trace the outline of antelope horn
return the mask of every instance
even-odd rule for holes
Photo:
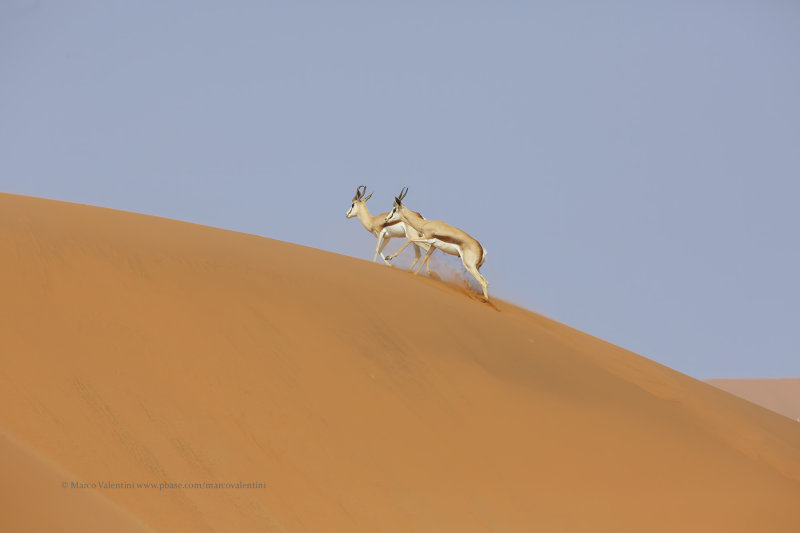
[[[400,194],[399,199],[402,201],[405,197],[407,195],[408,189],[407,187],[404,187]]]
[[[357,191],[355,197],[354,195],[353,201],[355,201],[360,200],[363,196],[366,190],[366,186],[357,186]]]

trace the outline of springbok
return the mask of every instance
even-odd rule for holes
[[[405,207],[402,202],[408,191],[407,186],[395,200],[392,211],[385,217],[385,223],[389,224],[400,221],[421,235],[417,237],[409,237],[408,242],[396,252],[385,259],[390,260],[397,256],[408,244],[426,244],[430,246],[422,262],[429,262],[431,254],[436,247],[448,254],[459,256],[466,270],[471,273],[482,287],[484,297],[488,303],[488,282],[479,271],[486,258],[486,251],[480,243],[465,232],[442,221],[424,219],[417,213]],[[420,273],[421,263],[414,274]]]
[[[382,252],[390,240],[395,237],[417,238],[421,236],[414,230],[408,228],[400,219],[386,224],[388,212],[384,212],[376,216],[371,216],[366,204],[373,194],[371,193],[365,197],[366,187],[362,185],[358,187],[350,208],[346,214],[347,218],[357,217],[367,231],[377,237],[377,242],[373,262],[377,260],[379,254],[385,263],[391,266]],[[430,246],[419,243],[414,244],[415,259],[410,270],[416,266],[421,256],[420,247],[429,253]],[[430,274],[430,267],[428,263],[425,270]],[[407,246],[408,242],[403,247]]]

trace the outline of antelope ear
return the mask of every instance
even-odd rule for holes
[[[364,202],[368,201],[371,197],[373,194],[374,193],[370,193],[369,195],[364,198],[363,199]]]

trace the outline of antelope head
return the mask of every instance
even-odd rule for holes
[[[401,191],[400,195],[395,197],[393,207],[392,209],[385,219],[384,223],[394,222],[400,218],[400,211],[405,208],[402,203],[402,199],[403,200],[407,194],[409,188],[405,187]]]
[[[373,193],[371,193],[365,197],[366,190],[366,186],[363,185],[358,187],[355,195],[352,200],[350,208],[346,214],[346,218],[352,218],[358,216],[359,210],[371,197]]]

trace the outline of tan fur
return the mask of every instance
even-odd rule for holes
[[[417,213],[408,209],[396,198],[393,210],[384,220],[388,223],[398,219],[405,223],[406,228],[413,228],[421,237],[412,238],[397,252],[386,259],[390,260],[402,251],[409,244],[419,244],[423,243],[431,245],[422,261],[425,265],[429,262],[432,251],[438,246],[437,241],[454,244],[458,247],[458,253],[466,270],[472,274],[482,287],[484,297],[488,302],[488,281],[480,274],[479,270],[485,259],[485,250],[479,242],[462,230],[441,221],[424,219]],[[422,266],[421,263],[414,274],[418,273]]]
[[[353,204],[346,214],[347,218],[357,217],[367,231],[377,237],[376,249],[373,258],[373,262],[376,262],[379,254],[386,265],[390,265],[386,258],[382,252],[385,247],[394,236],[387,235],[387,228],[401,223],[403,221],[398,220],[386,223],[388,212],[383,212],[376,216],[371,215],[366,204],[372,194],[365,197],[366,187],[361,186],[357,191],[353,199]],[[422,243],[416,243],[414,247],[415,259],[411,266],[410,270],[413,270],[421,258],[420,248],[428,252],[430,247]],[[412,237],[418,238],[421,236],[417,232],[404,225],[406,238]],[[429,262],[425,264],[427,273],[430,274],[430,267]]]

